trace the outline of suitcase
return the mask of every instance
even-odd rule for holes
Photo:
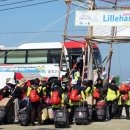
[[[54,120],[55,128],[68,128],[69,126],[69,119],[68,112],[65,108],[63,109],[59,109],[55,111],[54,116]]]
[[[91,121],[92,121],[93,117],[93,106],[92,105],[88,105],[88,120]]]
[[[14,112],[13,114],[14,111],[14,108],[13,99],[9,98],[5,98],[1,100],[0,103],[0,124],[4,123],[7,124],[11,124],[13,121]]]
[[[3,107],[0,107],[0,124],[4,123],[6,113],[6,109],[3,105]]]
[[[100,121],[105,121],[106,117],[106,103],[102,101],[98,102],[96,106],[96,110],[97,120]]]
[[[19,122],[22,126],[26,126],[29,125],[30,117],[30,110],[27,110],[29,109],[25,107],[25,108],[19,110]]]
[[[83,106],[75,108],[74,117],[75,117],[75,121],[76,125],[85,124],[89,123],[88,122],[88,108]]]

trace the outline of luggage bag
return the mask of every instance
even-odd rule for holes
[[[83,106],[78,107],[76,108],[74,113],[75,121],[76,125],[85,124],[89,123],[88,122],[88,108]]]
[[[22,108],[24,109],[20,109],[19,112],[19,122],[22,126],[26,126],[29,125],[30,116],[30,112],[26,109],[28,108]]]
[[[13,99],[9,98],[3,98],[0,102],[0,124],[4,123],[9,124],[11,124],[13,122],[13,118],[14,114],[13,116],[14,112],[13,114],[14,108]]]
[[[4,123],[6,113],[6,109],[3,105],[3,107],[0,107],[0,124]]]
[[[106,118],[106,103],[103,101],[99,101],[96,106],[96,110],[97,118],[98,121],[104,121]]]
[[[63,109],[59,109],[55,111],[54,116],[54,120],[55,128],[68,128],[69,126],[69,118],[67,110],[65,108]]]
[[[88,120],[91,121],[92,121],[93,117],[93,106],[92,105],[88,105]]]
[[[27,97],[25,97],[20,103],[19,117],[19,122],[22,126],[26,126],[29,125],[30,117],[31,106],[30,105],[29,98]]]

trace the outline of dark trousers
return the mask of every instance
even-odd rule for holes
[[[70,115],[69,118],[70,123],[72,123],[73,122],[74,114],[76,108],[80,106],[73,106],[75,105],[71,106],[71,110],[69,114]]]
[[[117,111],[118,103],[113,101],[107,101],[107,119],[109,119],[116,118],[117,114]]]
[[[53,113],[55,117],[55,115],[57,110],[61,108],[53,108]]]
[[[129,105],[120,105],[118,107],[118,112],[117,117],[120,118],[122,114],[122,110],[124,106],[125,106],[126,116],[126,118],[129,118]]]
[[[42,110],[40,102],[34,102],[32,103],[31,104],[31,123],[34,124],[34,122],[37,118],[38,120],[39,125],[41,122],[41,118]]]

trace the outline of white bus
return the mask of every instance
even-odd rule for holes
[[[16,80],[20,80],[23,77],[27,79],[33,79],[37,77],[40,78],[40,77],[44,77],[49,80],[53,79],[58,77],[59,71],[59,66],[61,54],[63,43],[59,42],[48,42],[44,43],[26,43],[14,48],[14,47],[8,47],[1,46],[0,51],[0,76],[4,73],[6,72],[8,76],[9,73],[13,73],[17,74],[15,75]],[[62,61],[64,71],[61,71],[60,76],[61,77],[65,74],[65,70],[69,67],[67,67],[68,64],[71,69],[72,67],[72,62],[75,58],[76,59],[81,55],[83,50],[84,44],[79,42],[69,41],[64,44],[65,46],[65,55],[63,58],[63,63]],[[98,45],[93,45],[94,67],[95,66],[101,63],[101,57],[100,52],[97,46]],[[65,57],[67,57],[67,60],[65,60]]]

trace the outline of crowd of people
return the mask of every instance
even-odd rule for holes
[[[84,107],[88,108],[88,121],[93,121],[97,120],[96,113],[96,108],[99,103],[100,102],[104,102],[104,118],[105,116],[104,121],[107,120],[116,119],[120,119],[122,115],[122,111],[123,107],[125,107],[126,113],[126,119],[130,119],[129,111],[130,101],[130,84],[127,84],[123,83],[119,86],[116,85],[116,81],[113,79],[109,82],[103,82],[103,78],[102,80],[99,76],[95,84],[92,80],[87,80],[81,81],[80,75],[80,71],[78,70],[72,74],[73,77],[71,79],[70,74],[68,71],[66,74],[61,80],[47,81],[43,78],[36,78],[32,80],[28,80],[28,81],[24,78],[19,81],[15,82],[14,79],[8,78],[7,78],[5,87],[0,90],[0,103],[3,99],[8,98],[10,98],[10,102],[8,116],[6,123],[18,123],[19,121],[19,113],[20,109],[29,107],[28,113],[29,115],[29,121],[31,125],[35,125],[35,121],[37,120],[39,125],[43,124],[42,116],[43,112],[42,110],[46,108],[48,109],[52,108],[54,116],[56,110],[61,108],[65,108],[68,110],[69,116],[69,122],[71,123],[75,122],[75,120],[74,113],[76,108],[83,105]],[[26,103],[23,101],[27,101]],[[53,120],[49,120],[50,122]]]

